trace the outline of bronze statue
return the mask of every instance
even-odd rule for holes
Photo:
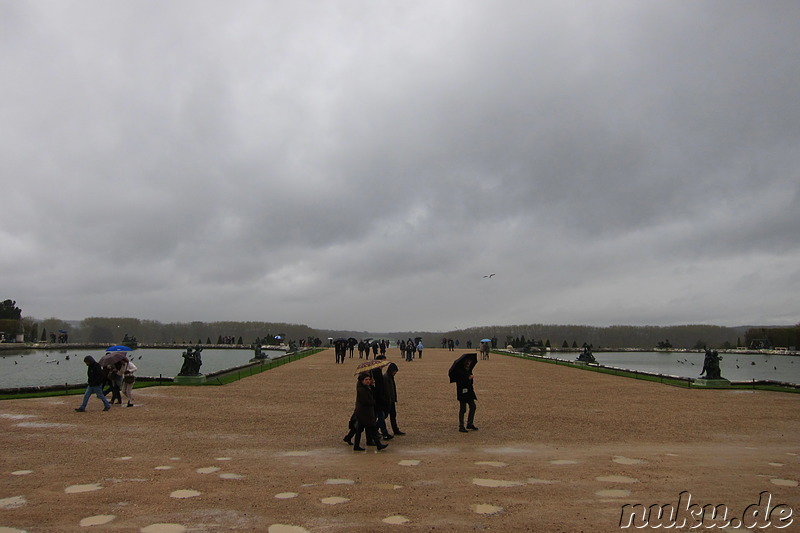
[[[589,363],[595,363],[597,362],[592,352],[592,346],[584,343],[583,348],[583,352],[578,356],[577,360],[582,362]]]
[[[702,371],[700,377],[706,379],[722,379],[721,376],[720,362],[721,358],[716,350],[705,349],[705,357]]]
[[[200,352],[204,349],[198,345],[194,349],[188,348],[182,355],[184,362],[178,375],[185,376],[195,376],[200,375],[200,368],[202,363]]]

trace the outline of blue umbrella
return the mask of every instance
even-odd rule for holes
[[[491,342],[491,339],[485,338],[486,339],[483,339],[479,342]]]
[[[130,347],[122,345],[116,345],[110,347],[106,349],[106,352],[114,352],[129,351],[133,351]]]

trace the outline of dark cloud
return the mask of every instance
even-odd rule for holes
[[[594,324],[797,323],[798,308],[789,295],[798,278],[798,150],[800,115],[794,92],[800,81],[800,53],[795,27],[800,9],[795,2],[772,3],[768,10],[747,2],[485,2],[376,4],[368,2],[216,3],[179,1],[63,4],[11,2],[0,5],[0,54],[7,80],[0,89],[0,171],[7,177],[0,229],[1,261],[7,288],[29,316],[70,318],[124,314],[165,321],[216,320],[272,320],[360,330],[445,329],[475,325],[544,322]]]

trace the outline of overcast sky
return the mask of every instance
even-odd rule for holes
[[[72,1],[0,0],[0,171],[3,185],[0,218],[1,299],[14,299],[25,315],[40,318],[131,317],[168,322],[248,320],[307,324],[312,327],[363,331],[446,330],[476,326],[544,323],[589,325],[792,324],[800,323],[800,3],[736,1],[473,1]]]

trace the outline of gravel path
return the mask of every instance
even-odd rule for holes
[[[677,504],[684,490],[697,505],[727,505],[730,519],[739,516],[767,490],[773,507],[782,503],[793,509],[793,523],[782,531],[800,531],[800,395],[752,391],[688,390],[498,355],[476,365],[477,432],[458,433],[454,385],[448,383],[447,370],[459,352],[426,348],[423,360],[402,361],[396,349],[387,354],[398,366],[398,422],[407,435],[394,438],[385,451],[354,452],[341,441],[354,403],[357,357],[337,366],[331,349],[223,387],[159,387],[137,390],[137,406],[104,411],[95,397],[84,414],[74,412],[80,397],[0,401],[0,480],[0,532],[139,531],[147,533],[249,531],[275,533],[389,531],[618,531],[625,504]]]

